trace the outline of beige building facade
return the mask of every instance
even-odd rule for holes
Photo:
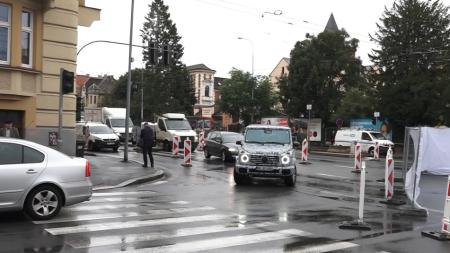
[[[283,57],[269,75],[270,80],[273,86],[273,90],[276,92],[279,92],[279,79],[284,76],[286,76],[287,77],[289,73],[288,66],[289,68],[290,58]]]
[[[100,19],[100,10],[87,7],[84,0],[0,0],[0,124],[6,121],[12,121],[18,127],[23,138],[43,144],[48,146],[49,132],[57,132],[58,124],[59,96],[59,83],[60,67],[76,73],[77,34],[78,26],[89,26],[95,21]],[[70,155],[75,154],[75,110],[76,100],[74,92],[64,96],[63,134],[62,132],[63,146],[62,151]]]
[[[197,102],[194,106],[194,115],[198,115],[203,117],[207,117],[211,118],[214,113],[215,98],[214,83],[214,78],[215,70],[210,69],[206,65],[202,64],[198,64],[187,67],[190,75],[191,85],[193,86],[197,100]]]

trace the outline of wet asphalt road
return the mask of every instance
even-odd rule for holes
[[[295,188],[285,187],[282,181],[268,179],[255,181],[250,185],[236,187],[233,181],[231,164],[223,164],[217,159],[204,160],[202,154],[197,152],[191,168],[181,167],[182,160],[161,156],[155,156],[157,166],[163,166],[167,176],[159,181],[140,185],[95,193],[91,201],[65,208],[57,218],[47,222],[33,222],[19,213],[2,214],[0,220],[0,252],[200,252],[412,252],[450,252],[450,243],[436,241],[421,236],[420,232],[428,228],[438,230],[443,212],[443,200],[446,177],[424,176],[422,194],[419,202],[430,208],[430,216],[426,218],[405,216],[406,207],[390,208],[378,202],[383,198],[382,183],[376,181],[384,176],[383,161],[368,161],[364,221],[371,225],[372,230],[363,232],[338,229],[339,222],[356,220],[358,211],[359,175],[351,173],[352,159],[321,156],[312,156],[310,165],[298,165],[298,180]],[[131,152],[129,158],[141,161],[141,154]],[[405,197],[398,193],[399,198]]]

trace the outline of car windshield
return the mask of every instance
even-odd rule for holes
[[[232,134],[228,133],[226,134],[222,134],[223,139],[223,143],[236,143],[236,141],[242,141],[244,139],[243,135],[239,134]]]
[[[89,129],[90,133],[95,134],[112,134],[114,133],[112,129],[106,126],[90,126]]]
[[[288,129],[280,129],[258,128],[249,128],[251,129],[247,129],[245,136],[245,142],[250,143],[263,143],[284,144],[290,144],[291,140],[290,133]]]
[[[112,118],[111,120],[110,118],[111,126],[111,127],[122,128],[126,127],[125,126],[125,119],[123,118]],[[133,123],[131,119],[129,119],[129,127],[133,127]]]
[[[370,133],[373,137],[374,139],[381,140],[386,140],[385,135],[384,137],[381,133],[377,132],[370,132]]]
[[[165,120],[168,131],[169,130],[192,130],[192,129],[189,123],[186,119],[167,119]]]

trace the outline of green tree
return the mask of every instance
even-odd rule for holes
[[[446,95],[449,86],[450,26],[450,18],[447,7],[438,0],[430,1],[408,0],[397,0],[390,9],[386,9],[378,25],[378,32],[371,38],[380,45],[370,56],[375,65],[375,73],[374,78],[377,82],[382,107],[378,108],[384,116],[388,117],[401,134],[403,126],[432,125],[437,121],[440,115],[446,116],[448,122],[450,115],[450,96]]]
[[[290,115],[296,117],[301,113],[306,111],[306,104],[312,104],[313,108],[312,112],[315,117],[320,117],[325,124],[329,123],[333,114],[337,111],[345,91],[360,82],[362,69],[361,61],[354,56],[359,42],[355,39],[350,39],[348,34],[343,30],[334,32],[326,31],[320,33],[317,37],[313,36],[307,39],[297,43],[291,53],[291,58],[289,68],[289,75],[287,79],[281,79],[280,92],[281,102],[286,112]]]
[[[184,49],[180,42],[181,37],[178,34],[176,26],[170,18],[168,8],[162,0],[155,0],[149,5],[150,10],[145,19],[141,36],[144,44],[147,45],[154,43],[156,49],[155,54],[156,63],[152,63],[151,59],[150,48],[144,49],[143,59],[146,64],[146,69],[149,70],[146,76],[152,79],[146,79],[144,86],[144,96],[147,101],[153,100],[161,102],[156,108],[150,110],[152,113],[177,112],[189,114],[193,114],[193,107],[196,101],[194,92],[189,79],[189,74],[185,65],[181,61]],[[163,52],[167,49],[167,53]],[[168,57],[164,57],[166,53]]]
[[[221,97],[220,103],[219,105],[222,111],[231,114],[235,123],[239,120],[243,120],[246,125],[250,123],[252,111],[256,119],[269,114],[273,113],[272,109],[276,101],[276,97],[272,89],[271,83],[267,77],[252,77],[250,73],[235,69],[230,72],[230,79],[226,79],[220,87]],[[254,98],[252,101],[252,86],[254,90],[253,92]]]

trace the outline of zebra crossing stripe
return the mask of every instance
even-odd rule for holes
[[[85,211],[104,210],[118,209],[129,208],[135,208],[145,206],[155,206],[154,204],[146,203],[140,203],[138,204],[123,204],[103,205],[85,205],[70,207],[66,208],[67,210],[76,211]]]
[[[187,223],[192,222],[209,221],[213,221],[225,219],[230,216],[219,214],[214,214],[212,215],[208,215],[194,216],[171,218],[157,219],[147,220],[131,221],[115,222],[96,224],[90,224],[67,227],[51,228],[44,229],[49,233],[53,235],[59,235],[90,232],[123,229],[128,229],[133,228],[154,226],[172,224]]]
[[[198,227],[184,228],[178,229],[174,231],[160,232],[122,235],[114,236],[104,236],[84,238],[75,238],[64,241],[74,248],[84,248],[104,246],[114,245],[148,241],[166,239],[171,239],[179,237],[193,236],[214,233],[235,231],[272,226],[276,226],[276,223],[268,222],[247,225],[239,224],[235,226],[223,225],[218,225]]]
[[[142,195],[155,194],[155,192],[153,191],[123,191],[121,192],[96,192],[91,195],[94,197],[112,196],[118,196],[135,195]]]
[[[347,249],[360,246],[356,244],[348,242],[334,242],[332,243],[328,243],[317,245],[310,246],[306,246],[302,248],[296,249],[289,249],[288,252],[293,253],[318,253],[333,252]],[[249,253],[253,252],[262,253],[282,253],[286,252],[285,249],[275,248],[271,248],[267,249],[263,249],[265,250],[257,249],[248,251]]]
[[[348,242],[335,242],[337,243],[332,243],[320,245],[317,245],[302,249],[291,251],[294,253],[316,253],[329,252],[333,251],[342,250],[350,248],[359,246],[360,245]]]
[[[137,217],[149,215],[160,215],[178,213],[183,213],[201,211],[210,211],[215,210],[215,207],[205,206],[203,207],[181,208],[175,208],[163,210],[156,210],[158,209],[151,210],[147,210],[142,213],[135,212],[113,213],[92,214],[82,215],[78,215],[73,217],[61,218],[57,218],[50,220],[37,221],[33,221],[34,224],[50,224],[67,222],[82,221],[98,220],[105,219],[122,218]]]
[[[298,237],[303,236],[310,236],[311,233],[295,229],[288,229],[272,232],[268,232],[246,235],[241,235],[202,240],[180,243],[169,245],[149,248],[145,248],[134,250],[126,251],[133,253],[167,253],[174,252],[179,253],[183,252],[183,253],[203,251],[218,249],[229,247],[237,246],[267,242],[286,239]],[[120,250],[115,252],[121,252]]]

